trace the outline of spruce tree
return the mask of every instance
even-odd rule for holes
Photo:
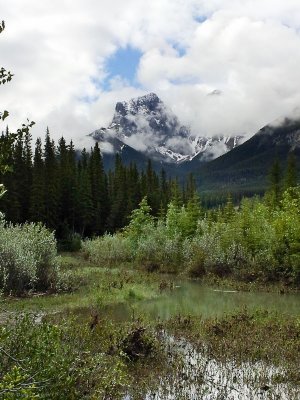
[[[78,179],[77,187],[76,212],[75,211],[76,219],[76,226],[81,236],[89,235],[93,234],[92,227],[93,220],[94,216],[94,211],[92,194],[91,185],[91,181],[88,168],[88,156],[86,150],[87,149],[83,149],[80,162],[78,164],[77,181]]]
[[[58,169],[56,157],[55,145],[50,136],[49,130],[47,127],[46,136],[44,150],[44,175],[45,189],[44,193],[45,215],[45,221],[48,227],[55,229],[57,228],[59,220],[59,188]]]
[[[42,147],[42,143],[39,137],[36,142],[34,156],[32,175],[31,203],[29,216],[31,220],[35,222],[42,222],[46,223],[45,206],[45,174],[43,156]]]
[[[292,187],[296,187],[297,185],[297,168],[295,155],[292,151],[290,154],[289,152],[287,167],[285,178],[285,182],[284,183],[285,189]]]
[[[32,143],[31,145],[32,139],[31,135],[28,131],[24,137],[24,146],[23,150],[24,166],[24,178],[22,206],[23,210],[23,220],[27,222],[30,218],[30,210],[31,206],[30,201],[31,201],[32,181],[33,177],[32,176],[32,172],[33,167],[32,162]]]
[[[280,164],[278,158],[276,158],[273,163],[270,170],[269,177],[269,188],[266,194],[266,198],[267,202],[272,207],[276,207],[279,205],[281,197],[281,171]]]
[[[110,212],[108,219],[108,227],[110,231],[114,231],[119,229],[123,227],[127,224],[128,220],[128,192],[126,170],[122,162],[120,155],[116,153],[115,162],[115,168],[113,176],[112,185],[112,192]]]
[[[96,142],[89,159],[89,171],[91,182],[91,187],[92,197],[94,212],[94,217],[93,226],[94,232],[99,234],[104,233],[106,225],[107,212],[108,206],[108,197],[105,177],[102,158],[98,142]]]

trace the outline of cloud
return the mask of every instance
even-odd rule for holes
[[[220,141],[218,142],[214,142],[211,146],[205,154],[204,152],[204,157],[208,159],[214,159],[222,155],[228,151],[228,149],[224,141]]]
[[[135,0],[102,2],[91,0],[71,2],[67,0],[46,0],[39,2],[32,0],[11,0],[3,3],[1,18],[6,20],[7,29],[0,35],[1,63],[15,73],[13,82],[0,88],[1,109],[10,109],[11,116],[7,121],[11,127],[16,127],[28,118],[37,121],[33,134],[43,136],[47,125],[56,138],[63,135],[78,142],[86,134],[111,122],[115,103],[152,91],[160,96],[185,125],[190,125],[195,135],[211,136],[220,134],[229,135],[243,134],[250,135],[279,116],[291,113],[300,103],[300,4],[298,0],[187,0],[154,0],[150,2]],[[142,54],[136,75],[137,86],[132,86],[123,75],[109,77],[107,60],[120,49],[129,46]],[[142,146],[140,136],[135,138],[137,147]],[[104,83],[109,79],[109,91],[104,90]]]
[[[172,137],[167,140],[166,145],[167,148],[175,152],[182,153],[180,154],[187,155],[191,155],[194,153],[194,149],[191,142],[186,138],[176,137]]]

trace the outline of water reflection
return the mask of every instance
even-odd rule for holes
[[[134,312],[137,315],[145,315],[152,319],[160,318],[164,320],[178,314],[191,315],[201,315],[205,317],[217,316],[226,313],[230,313],[246,307],[250,310],[261,308],[278,312],[281,314],[300,315],[300,294],[294,293],[281,295],[276,293],[254,292],[243,292],[228,290],[222,290],[202,285],[198,282],[188,281],[179,282],[177,289],[164,293],[160,298],[145,302],[140,302],[129,305],[123,305],[115,307],[113,313],[115,318],[125,320],[131,317]]]

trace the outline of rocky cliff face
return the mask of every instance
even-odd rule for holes
[[[170,163],[179,163],[191,161],[196,157],[204,161],[210,160],[219,156],[239,145],[241,141],[242,137],[216,137],[210,138],[198,136],[192,133],[188,127],[181,125],[176,115],[160,100],[156,94],[152,93],[133,99],[127,102],[119,102],[116,104],[115,111],[111,124],[106,128],[102,128],[95,131],[90,135],[96,140],[103,143],[109,143],[115,153],[122,151],[123,146],[128,146],[158,161]]]

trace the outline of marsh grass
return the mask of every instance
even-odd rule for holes
[[[61,273],[69,276],[72,281],[77,283],[69,291],[58,293],[33,293],[21,298],[7,296],[0,298],[0,313],[24,311],[44,312],[59,312],[87,307],[99,307],[111,304],[123,303],[128,301],[143,300],[154,298],[160,294],[159,289],[160,276],[148,274],[142,271],[137,272],[133,270],[126,264],[122,264],[117,267],[107,267],[94,264],[84,258],[81,254],[71,255],[67,253],[61,255]]]
[[[275,293],[283,295],[289,293],[299,293],[299,287],[291,285],[286,285],[281,282],[268,282],[257,280],[250,282],[244,282],[237,280],[231,276],[224,277],[220,277],[209,273],[200,277],[196,276],[197,280],[203,284],[209,286],[235,290],[243,292],[251,292],[258,291],[262,292]],[[190,276],[188,270],[186,275]]]
[[[300,322],[299,317],[288,317],[262,310],[251,312],[245,309],[236,313],[217,318],[203,319],[196,317],[177,316],[168,322],[168,329],[177,337],[184,337],[187,342],[192,344],[193,348],[205,358],[224,367],[223,376],[225,380],[226,374],[232,371],[232,377],[235,373],[237,379],[251,386],[253,390],[263,388],[271,393],[273,388],[277,394],[279,384],[282,388],[282,397],[287,390],[291,397],[285,397],[293,399],[296,392],[300,396],[300,375],[299,371],[300,355]]]
[[[163,363],[164,357],[161,345],[154,330],[145,322],[137,320],[120,324],[112,321],[103,319],[92,330],[87,320],[80,320],[73,318],[57,319],[53,316],[47,320],[37,323],[34,315],[26,314],[12,320],[0,328],[0,400],[33,399],[37,398],[50,399],[121,399],[128,391],[134,379],[134,372],[137,368],[143,371],[143,379],[147,380],[147,367]]]
[[[89,261],[80,255],[61,254],[61,271],[72,276],[79,285],[71,293],[36,293],[24,298],[3,297],[1,303],[2,315],[12,319],[1,325],[0,346],[9,356],[1,354],[0,369],[0,400],[25,398],[17,391],[13,398],[3,394],[3,383],[18,389],[22,383],[26,383],[27,398],[64,399],[129,399],[182,400],[221,398],[230,399],[279,399],[295,400],[300,397],[300,377],[299,372],[300,356],[300,317],[288,317],[260,310],[255,312],[244,310],[214,318],[205,318],[182,315],[165,322],[145,322],[135,310],[135,304],[140,301],[167,295],[173,287],[170,277],[134,269],[127,263],[119,265],[100,266]],[[124,319],[117,320],[109,312],[109,307],[128,302],[133,312]],[[34,313],[27,316],[27,310]]]

